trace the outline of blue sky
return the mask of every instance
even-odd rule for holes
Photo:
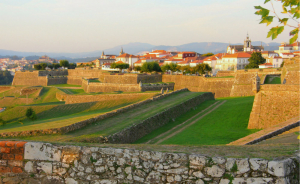
[[[160,0],[0,0],[0,15],[1,19],[0,44],[0,49],[23,51],[56,52],[82,52],[106,49],[119,45],[135,42],[149,43],[155,45],[179,45],[194,42],[211,42],[242,43],[248,31],[251,38],[254,41],[272,42],[271,38],[266,38],[267,32],[272,27],[259,24],[259,16],[254,14],[256,5],[263,5],[264,0]],[[289,37],[287,29],[274,42],[288,41]],[[276,10],[281,7],[281,3],[275,3]]]

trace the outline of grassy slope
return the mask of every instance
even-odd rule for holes
[[[159,128],[147,135],[143,137],[134,143],[145,143],[148,141],[153,139],[163,133],[169,130],[182,123],[193,116],[194,116],[198,113],[206,108],[217,101],[213,100],[208,100],[210,101],[206,101],[200,104],[194,109],[192,109],[185,114],[178,117],[175,121],[171,121],[167,124]],[[158,140],[153,140],[153,142],[156,142]],[[176,128],[175,132],[177,130]]]
[[[259,130],[248,130],[247,128],[249,117],[252,107],[254,97],[241,97],[239,98],[229,98],[217,99],[220,100],[227,100],[227,102],[196,123],[174,136],[161,143],[162,144],[167,144],[190,145],[211,145],[226,144],[233,141],[250,134],[255,132]],[[187,119],[190,117],[188,116],[182,119]]]
[[[90,125],[82,129],[62,135],[38,136],[33,137],[29,137],[26,139],[37,140],[43,140],[66,141],[80,141],[87,138],[100,137],[98,136],[104,135],[104,136],[112,134],[132,125],[138,123],[142,120],[154,115],[159,112],[160,112],[164,109],[169,108],[182,102],[201,94],[201,93],[186,92],[182,92],[165,98],[161,100],[156,101],[131,110],[123,114],[118,115],[111,118],[106,119]]]
[[[17,131],[30,130],[50,128],[55,128],[65,126],[82,120],[87,119],[118,108],[146,99],[152,96],[154,94],[150,94],[138,98],[125,100],[114,100],[103,102],[95,102],[75,104],[57,105],[58,102],[50,103],[46,103],[49,105],[36,104],[38,105],[31,106],[35,111],[39,120],[34,121],[26,120],[22,121],[23,125],[16,121],[20,118],[25,118],[26,109],[30,106],[19,106],[8,110],[3,113],[3,119],[10,122],[3,127],[0,127],[0,133],[11,131],[9,132]]]

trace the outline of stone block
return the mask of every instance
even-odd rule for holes
[[[215,177],[213,178],[218,177],[218,178],[222,177],[225,172],[225,169],[220,168],[219,166],[213,165],[212,167],[204,168],[206,169],[206,173],[212,177]]]
[[[34,160],[53,161],[60,161],[61,159],[61,150],[58,149],[58,147],[54,146],[51,144],[47,143],[29,142],[25,144],[25,151],[24,158],[30,160]]]
[[[249,159],[240,159],[236,161],[238,172],[237,170],[237,174],[242,174],[247,172],[250,171],[250,166],[248,160]]]
[[[276,161],[270,161],[268,164],[268,173],[275,176],[279,177],[283,177],[288,176],[291,172],[293,167],[293,163],[292,159],[284,159],[286,160]]]
[[[250,159],[249,160],[250,166],[252,170],[258,171],[262,171],[263,172],[267,170],[268,161],[263,159],[257,158],[252,158]]]

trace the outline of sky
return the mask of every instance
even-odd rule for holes
[[[30,52],[86,52],[111,48],[116,46],[133,42],[138,42],[147,43],[155,45],[168,45],[175,46],[195,42],[210,42],[243,43],[248,31],[251,41],[276,42],[288,42],[290,28],[286,28],[280,36],[276,39],[266,38],[268,32],[271,26],[277,26],[276,22],[267,27],[266,24],[259,24],[260,20],[260,16],[254,14],[255,12],[254,6],[260,5],[264,7],[270,8],[270,5],[264,5],[264,0],[145,0],[0,0],[0,49]],[[281,2],[274,2],[275,9],[280,12]]]

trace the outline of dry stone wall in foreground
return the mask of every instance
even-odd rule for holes
[[[291,183],[298,183],[298,177],[299,165],[297,160],[293,158],[272,161],[256,158],[236,158],[210,157],[196,154],[174,153],[168,153],[149,151],[142,151],[131,149],[101,148],[97,147],[57,146],[47,143],[32,142],[22,143],[4,141],[0,142],[2,155],[13,155],[12,157],[1,157],[0,164],[0,183],[15,183],[58,184],[62,183],[73,184],[92,184],[155,183],[187,183],[194,184],[217,183],[227,184],[231,183],[235,184],[242,183],[272,183],[276,184]],[[24,159],[15,160],[15,156],[11,152],[13,148],[24,149]]]

